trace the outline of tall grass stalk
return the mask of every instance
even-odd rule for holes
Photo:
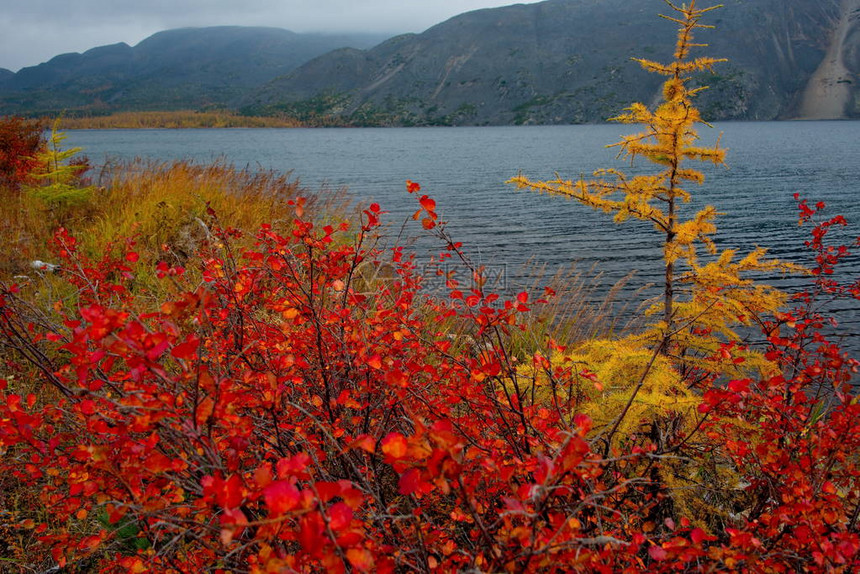
[[[642,326],[643,309],[647,306],[643,295],[651,285],[645,285],[631,291],[627,288],[637,272],[632,271],[608,286],[603,273],[594,265],[586,269],[580,268],[574,262],[548,277],[546,266],[530,263],[525,276],[533,278],[526,290],[538,296],[541,292],[549,294],[532,307],[535,329],[527,334],[537,349],[549,337],[562,345],[571,346],[597,338],[617,337],[635,331]]]

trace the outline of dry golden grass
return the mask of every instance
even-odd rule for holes
[[[100,258],[110,244],[133,238],[141,260],[142,280],[146,280],[146,270],[162,259],[172,265],[185,265],[211,233],[212,224],[241,230],[249,244],[262,222],[284,229],[292,223],[294,210],[289,201],[301,196],[308,197],[308,211],[335,220],[347,219],[348,202],[343,192],[314,193],[303,188],[287,174],[238,169],[221,161],[201,166],[188,161],[164,162],[136,160],[106,165],[95,178],[96,188],[89,202],[60,211],[50,210],[36,198],[25,193],[4,193],[6,200],[0,203],[0,244],[7,255],[0,264],[0,279],[32,273],[30,262],[35,260],[52,261],[50,242],[56,228],[63,226],[76,236],[83,252],[93,258]],[[217,222],[207,213],[210,206],[217,218]]]

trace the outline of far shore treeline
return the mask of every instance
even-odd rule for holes
[[[187,129],[200,128],[282,128],[303,127],[308,125],[287,117],[254,116],[242,115],[229,111],[206,111],[179,110],[175,111],[154,111],[120,112],[103,115],[60,116],[59,122],[62,129],[144,129],[167,128]],[[41,119],[47,126],[52,121],[49,117]]]

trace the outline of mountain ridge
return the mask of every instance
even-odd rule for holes
[[[603,122],[636,100],[652,104],[659,99],[660,77],[645,73],[631,58],[670,60],[675,36],[674,24],[657,17],[667,9],[663,0],[547,0],[467,12],[415,34],[404,34],[379,42],[332,42],[279,29],[230,27],[177,29],[156,33],[133,47],[123,44],[96,47],[81,54],[66,54],[9,76],[0,71],[0,113],[106,113],[111,111],[227,108],[253,115],[288,115],[312,125],[481,125]],[[762,120],[806,118],[860,118],[860,0],[723,0],[724,7],[709,14],[706,22],[717,30],[700,30],[697,40],[711,44],[702,54],[730,60],[693,79],[696,84],[710,86],[696,101],[707,120]],[[837,73],[825,68],[831,58],[839,61]],[[817,85],[830,86],[829,91],[815,91]]]
[[[368,34],[300,34],[279,28],[263,27],[219,26],[198,28],[192,27],[161,31],[146,38],[133,47],[123,43],[95,47],[82,53],[61,54],[42,64],[25,68],[0,83],[0,113],[103,112],[137,110],[163,110],[230,106],[242,94],[290,71],[308,60],[342,46],[370,47],[385,37]]]

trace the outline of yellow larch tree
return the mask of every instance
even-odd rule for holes
[[[511,180],[521,187],[564,196],[613,215],[617,223],[633,218],[651,222],[661,238],[665,276],[662,297],[648,310],[654,320],[640,333],[613,339],[596,339],[548,356],[551,367],[590,376],[596,384],[577,387],[574,410],[588,414],[594,421],[592,438],[602,443],[606,454],[621,446],[644,442],[656,446],[658,453],[672,452],[683,445],[693,449],[701,418],[697,410],[703,390],[723,377],[740,378],[774,371],[762,353],[748,347],[739,331],[778,311],[786,296],[779,290],[755,280],[756,274],[800,269],[790,264],[767,259],[762,248],[740,258],[734,250],[718,251],[712,239],[718,210],[711,205],[686,216],[682,207],[692,199],[686,186],[703,184],[705,175],[690,166],[691,162],[724,163],[725,148],[701,145],[695,126],[705,123],[693,103],[694,95],[706,88],[691,86],[693,76],[725,60],[691,56],[691,50],[705,46],[694,42],[694,31],[711,27],[700,22],[703,16],[720,6],[697,8],[695,0],[679,5],[666,1],[674,14],[663,17],[679,25],[674,59],[667,64],[641,59],[635,60],[645,69],[667,77],[662,87],[662,101],[653,110],[638,102],[613,120],[644,125],[644,130],[613,144],[622,159],[644,159],[660,168],[655,173],[631,176],[617,169],[598,170],[592,179],[533,181],[521,176]],[[655,470],[655,483],[667,487],[677,505],[687,508],[690,499],[688,486],[676,488],[686,474],[685,464],[666,464]],[[522,368],[517,373],[536,388],[535,401],[571,404],[572,397],[558,397],[549,370]],[[688,508],[690,516],[703,516],[712,510]]]
[[[720,6],[697,8],[695,0],[680,6],[666,0],[675,15],[662,17],[679,25],[674,60],[667,64],[643,59],[634,59],[645,69],[668,77],[662,85],[662,101],[654,111],[638,102],[611,120],[644,125],[644,131],[624,137],[611,147],[619,147],[619,157],[630,159],[642,158],[662,168],[654,174],[630,176],[615,168],[596,171],[593,179],[532,181],[521,175],[511,180],[519,186],[571,198],[594,208],[613,214],[617,223],[633,218],[651,222],[661,235],[665,269],[662,300],[650,310],[659,317],[646,334],[662,354],[672,356],[686,364],[702,365],[700,358],[713,355],[721,341],[739,340],[734,327],[753,322],[760,316],[775,311],[784,300],[782,292],[747,278],[750,273],[792,269],[791,264],[763,259],[764,251],[758,250],[739,261],[734,261],[735,251],[724,251],[710,263],[701,264],[698,255],[702,248],[712,257],[718,253],[711,237],[716,231],[714,221],[719,212],[712,206],[705,207],[686,220],[682,219],[682,205],[690,201],[691,195],[685,186],[704,183],[704,173],[687,166],[690,160],[723,165],[726,151],[718,146],[700,146],[696,125],[705,123],[691,100],[705,87],[689,87],[695,73],[711,70],[713,65],[726,60],[707,57],[691,58],[691,49],[707,45],[693,42],[694,30],[713,27],[699,22],[704,15]]]
[[[594,423],[590,440],[607,455],[622,454],[637,445],[657,457],[642,461],[642,468],[627,471],[649,475],[649,492],[667,494],[653,511],[655,516],[669,507],[706,529],[727,512],[724,504],[705,502],[708,487],[719,483],[726,493],[740,487],[730,465],[706,454],[709,450],[698,433],[704,420],[698,410],[704,390],[727,379],[775,374],[775,368],[760,351],[746,344],[741,330],[777,312],[785,300],[784,292],[754,280],[757,274],[801,269],[793,265],[766,258],[762,248],[740,258],[734,250],[718,251],[713,241],[717,209],[710,205],[687,216],[682,207],[692,199],[686,186],[703,184],[705,175],[689,166],[692,161],[723,165],[726,151],[717,145],[700,146],[696,126],[704,123],[692,101],[704,87],[691,87],[693,76],[724,60],[691,56],[691,50],[705,45],[693,42],[694,31],[712,27],[699,23],[703,16],[720,6],[697,8],[695,0],[679,5],[666,0],[674,15],[664,17],[679,25],[674,59],[667,64],[637,58],[643,68],[667,77],[662,87],[662,102],[653,110],[638,102],[613,120],[644,125],[644,130],[615,143],[621,158],[646,160],[659,168],[655,173],[631,176],[617,169],[598,170],[592,179],[532,181],[521,175],[511,180],[521,187],[564,196],[613,215],[617,223],[631,218],[651,222],[661,238],[665,276],[662,297],[647,311],[653,319],[642,332],[611,339],[598,338],[567,348],[555,348],[543,362],[517,370],[518,388],[529,387],[534,402],[571,412],[588,414]],[[572,383],[566,386],[558,383],[565,372]]]

